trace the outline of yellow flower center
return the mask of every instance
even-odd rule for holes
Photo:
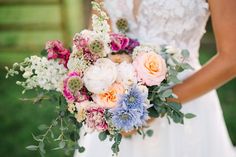
[[[145,66],[146,68],[149,72],[151,74],[157,73],[159,70],[159,65],[156,58],[152,56],[150,56],[145,63]]]

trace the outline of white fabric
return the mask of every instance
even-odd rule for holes
[[[186,120],[184,125],[174,124],[169,125],[166,118],[156,120],[151,124],[151,128],[155,131],[153,137],[144,140],[138,135],[130,139],[123,139],[120,149],[119,157],[236,157],[236,153],[233,148],[226,128],[217,94],[214,90],[203,96],[183,105],[183,112],[190,112],[196,114],[196,118],[190,120]],[[133,15],[133,0],[105,0],[105,6],[113,22],[113,28],[116,32],[115,25],[116,20],[120,18],[127,18],[130,25],[130,31],[128,35],[132,37],[138,38],[141,42],[157,44],[169,44],[190,50],[191,56],[189,61],[196,71],[201,68],[198,59],[198,55],[200,40],[205,32],[205,26],[209,16],[208,4],[203,0],[141,0],[137,16]],[[75,157],[111,157],[112,153],[110,149],[112,143],[107,140],[106,142],[100,142],[97,137],[97,133],[87,135],[81,142],[87,148],[86,152],[81,154],[75,153]],[[181,75],[184,79],[194,72],[187,72]]]

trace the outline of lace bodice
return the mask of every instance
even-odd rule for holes
[[[208,3],[204,0],[140,0],[138,7],[134,9],[134,4],[135,0],[105,0],[105,7],[110,17],[113,24],[113,30],[116,31],[115,22],[120,18],[126,18],[129,23],[130,32],[127,34],[130,36],[139,39],[142,43],[161,44],[167,44],[175,46],[181,48],[185,48],[189,50],[191,54],[190,61],[194,63],[198,64],[198,52],[200,44],[200,40],[205,32],[205,28],[206,24],[209,14]],[[134,12],[137,8],[137,10],[134,14]]]

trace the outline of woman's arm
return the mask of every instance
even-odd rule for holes
[[[203,68],[187,79],[181,84],[174,86],[173,90],[176,95],[178,95],[178,99],[173,100],[179,102],[184,103],[200,96],[210,91],[211,90],[219,87],[236,76],[236,0],[209,0],[210,7],[213,27],[216,39],[217,49],[218,53],[205,65],[204,64]]]

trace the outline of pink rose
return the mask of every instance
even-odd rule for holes
[[[149,86],[160,85],[162,81],[166,78],[167,68],[165,61],[162,57],[154,52],[151,52],[147,53],[139,53],[137,57],[135,59],[133,63],[134,66],[138,76],[139,81]]]

